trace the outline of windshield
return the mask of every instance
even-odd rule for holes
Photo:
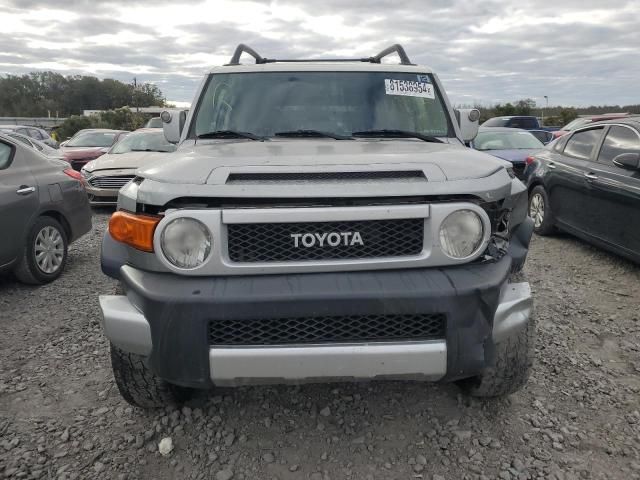
[[[495,117],[489,119],[482,124],[482,126],[493,127],[501,127],[506,126],[510,118],[508,116],[507,118],[501,117]]]
[[[582,118],[583,119],[576,119],[572,121],[563,127],[562,130],[566,131],[570,131],[585,125],[590,122],[590,121],[591,120]]]
[[[538,139],[528,132],[513,131],[515,132],[480,132],[474,140],[474,147],[478,150],[497,150],[520,149],[534,149],[545,147]]]
[[[109,132],[86,132],[75,136],[65,145],[69,147],[110,147],[114,142],[117,133]]]
[[[133,151],[146,151],[169,152],[175,151],[176,147],[168,142],[165,137],[163,131],[159,131],[157,132],[142,132],[129,134],[115,144],[109,153],[112,154],[121,154]]]
[[[431,136],[448,136],[450,132],[447,112],[438,90],[434,87],[431,75],[387,72],[259,72],[247,73],[215,74],[211,76],[197,109],[196,118],[190,133],[191,137],[218,131],[246,132],[263,137],[273,137],[276,133],[298,131],[315,131],[349,136],[354,132],[385,129],[409,131]]]

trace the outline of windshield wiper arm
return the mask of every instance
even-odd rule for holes
[[[267,138],[248,132],[244,132],[232,130],[218,130],[206,133],[197,136],[198,139],[225,139],[242,138],[259,141],[263,141]]]
[[[281,137],[315,137],[332,138],[336,140],[349,140],[353,137],[337,134],[337,133],[321,131],[317,130],[305,129],[298,130],[277,132],[273,135]]]
[[[427,142],[438,143],[445,143],[435,137],[416,132],[392,129],[378,129],[380,130],[357,131],[351,133],[355,137],[387,138],[416,138]]]

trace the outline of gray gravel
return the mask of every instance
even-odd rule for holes
[[[455,386],[397,382],[227,389],[200,395],[183,409],[147,412],[132,408],[121,399],[113,383],[106,342],[100,328],[97,294],[113,291],[115,284],[99,271],[99,244],[109,213],[96,212],[93,231],[73,246],[67,272],[54,284],[37,288],[22,286],[10,279],[0,279],[0,478],[217,479],[477,479],[640,479],[640,268],[567,236],[534,239],[527,268],[535,294],[539,333],[537,349],[538,360],[528,387],[504,401],[478,401],[461,395]],[[158,444],[166,438],[171,438],[173,450],[163,457]]]

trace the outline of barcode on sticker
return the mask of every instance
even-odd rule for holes
[[[394,95],[407,96],[420,97],[434,99],[435,95],[432,84],[424,82],[405,80],[385,79],[385,93],[388,95]]]

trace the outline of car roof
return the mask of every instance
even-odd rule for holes
[[[633,115],[617,118],[613,118],[611,119],[592,122],[580,128],[581,129],[585,128],[589,128],[600,125],[617,124],[623,124],[635,127],[636,128],[640,128],[640,115]]]
[[[31,125],[19,125],[9,124],[7,125],[0,125],[0,129],[9,130],[14,130],[18,128],[31,128],[39,130],[44,130],[40,127],[39,127]]]
[[[101,128],[97,128],[95,129],[83,129],[76,133],[102,132],[105,133],[117,133],[130,132],[126,130],[106,129]]]
[[[270,72],[312,71],[317,72],[351,72],[355,71],[360,72],[379,72],[402,73],[433,73],[432,69],[426,66],[416,65],[408,65],[384,63],[350,62],[316,62],[310,60],[306,61],[283,63],[247,64],[231,65],[227,65],[215,67],[210,70],[211,74],[229,73]]]
[[[479,132],[511,132],[509,133],[516,132],[529,132],[528,130],[517,128],[502,127],[480,126],[479,128]]]
[[[129,133],[163,133],[163,130],[158,128],[144,128],[144,127],[135,130]]]

